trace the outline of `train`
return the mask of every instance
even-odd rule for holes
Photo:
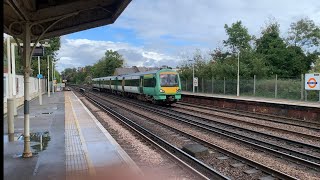
[[[124,96],[136,98],[145,101],[149,101],[155,104],[161,104],[170,105],[177,102],[181,100],[181,83],[180,78],[178,72],[171,69],[165,68],[166,69],[155,70],[135,73],[123,75],[94,78],[92,80],[92,87],[94,90],[105,91]]]

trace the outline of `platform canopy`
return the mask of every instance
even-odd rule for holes
[[[44,39],[76,32],[79,31],[114,23],[115,21],[131,1],[132,0],[4,0],[3,4],[4,10],[4,33],[14,36],[18,38],[22,38],[24,29],[23,27],[23,23],[27,22],[31,23],[31,40],[33,41],[39,37],[42,33],[41,39]]]

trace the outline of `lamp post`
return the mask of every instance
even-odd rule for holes
[[[49,59],[49,55],[47,55],[47,63],[48,77],[48,87],[47,85],[48,91],[48,97],[50,97],[50,75],[49,72],[50,74],[49,68],[49,64],[50,60]]]
[[[52,61],[52,92],[54,95],[54,60],[52,59],[51,63]]]
[[[238,65],[237,78],[237,95],[238,97],[240,93],[239,84],[239,68],[240,64],[239,61],[240,63],[239,59],[240,51],[238,51]]]
[[[192,61],[193,63],[193,77],[192,81],[193,89],[193,93],[195,93],[194,79],[194,60],[189,60],[187,61]]]

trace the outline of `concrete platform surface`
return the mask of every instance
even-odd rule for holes
[[[266,98],[260,97],[242,96],[239,97],[230,95],[211,94],[205,93],[195,93],[183,91],[182,94],[188,95],[199,96],[210,97],[228,99],[232,99],[236,100],[249,101],[266,103],[270,103],[286,105],[302,106],[307,107],[313,107],[320,108],[320,102],[316,102],[300,101],[296,100],[280,99]]]
[[[10,141],[7,132],[7,118],[4,116],[4,179],[12,180],[19,179],[77,179],[77,177],[82,177],[95,174],[97,169],[106,167],[113,164],[128,164],[131,166],[136,166],[130,158],[103,127],[100,123],[76,96],[73,92],[69,91],[63,92],[56,92],[49,97],[43,94],[43,105],[40,106],[37,98],[30,102],[30,128],[31,148],[34,156],[30,158],[22,158],[23,148],[23,137],[24,117],[23,107],[18,109],[18,114],[15,118],[15,128],[14,141]]]

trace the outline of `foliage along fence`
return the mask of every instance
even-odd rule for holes
[[[268,98],[274,98],[295,100],[320,101],[320,91],[304,91],[304,80],[298,78],[286,77],[281,77],[266,79],[253,78],[251,79],[240,79],[239,84],[240,96],[252,96]],[[195,87],[195,93],[225,94],[228,95],[237,95],[237,79],[230,79],[226,78],[222,79],[209,79],[199,78],[198,83],[198,87]],[[192,83],[192,79],[181,79],[182,90],[192,92],[193,90]]]

